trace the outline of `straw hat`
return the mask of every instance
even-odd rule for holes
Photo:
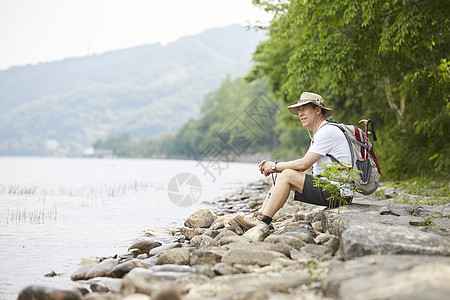
[[[297,115],[298,113],[299,107],[304,105],[308,103],[313,103],[320,107],[324,110],[324,114],[325,118],[329,117],[333,114],[333,110],[329,108],[326,108],[324,104],[324,99],[319,95],[314,93],[308,92],[303,92],[300,97],[300,100],[295,104],[288,106],[289,111],[293,114]]]

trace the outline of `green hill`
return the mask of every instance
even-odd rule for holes
[[[235,77],[244,75],[251,67],[251,56],[256,46],[265,36],[261,31],[247,30],[237,24],[226,28],[210,29],[196,36],[184,37],[165,46],[154,44],[89,56],[20,67],[13,67],[0,73],[0,155],[43,155],[55,152],[65,155],[79,155],[97,139],[128,131],[132,137],[155,136],[176,131],[190,119],[197,117],[206,94],[216,89],[227,76]]]

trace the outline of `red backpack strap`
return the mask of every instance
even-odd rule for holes
[[[356,140],[362,143],[364,143],[361,137],[361,132],[360,128],[359,128],[356,126],[354,126]],[[364,148],[362,147],[360,147],[361,155],[361,157],[364,157]]]
[[[377,159],[373,150],[373,148],[371,148],[369,152],[375,163],[378,170],[378,173],[381,174],[381,170]]]

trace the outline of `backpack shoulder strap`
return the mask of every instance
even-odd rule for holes
[[[343,128],[333,120],[329,121],[327,118],[327,123],[326,121],[325,125],[332,125],[340,129],[343,133],[346,139],[350,150],[351,156],[351,160],[352,164],[354,163],[355,159],[353,151],[353,148],[351,143],[352,141],[353,140],[356,142],[359,142],[355,140],[349,137],[349,136],[346,130]],[[331,155],[330,154],[326,154],[326,156],[330,157],[333,162],[335,162],[339,163],[339,161]]]

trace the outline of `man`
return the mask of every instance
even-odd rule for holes
[[[314,176],[319,176],[323,171],[323,163],[328,164],[332,162],[330,155],[340,162],[351,163],[350,147],[342,131],[335,126],[327,125],[326,119],[333,114],[333,110],[325,107],[323,98],[317,94],[309,92],[302,92],[299,102],[288,107],[289,111],[298,116],[303,126],[312,132],[311,144],[306,154],[303,158],[285,162],[262,161],[259,165],[260,172],[267,177],[271,174],[278,173],[275,183],[271,188],[260,210],[247,217],[237,216],[231,220],[230,224],[239,226],[245,231],[259,224],[270,224],[274,215],[286,202],[291,190],[295,191],[294,200],[325,206],[337,206],[343,203],[351,203],[354,192],[344,187],[341,190],[341,199],[333,205],[326,199],[330,196],[329,192],[313,185]],[[313,176],[303,172],[313,166]]]

